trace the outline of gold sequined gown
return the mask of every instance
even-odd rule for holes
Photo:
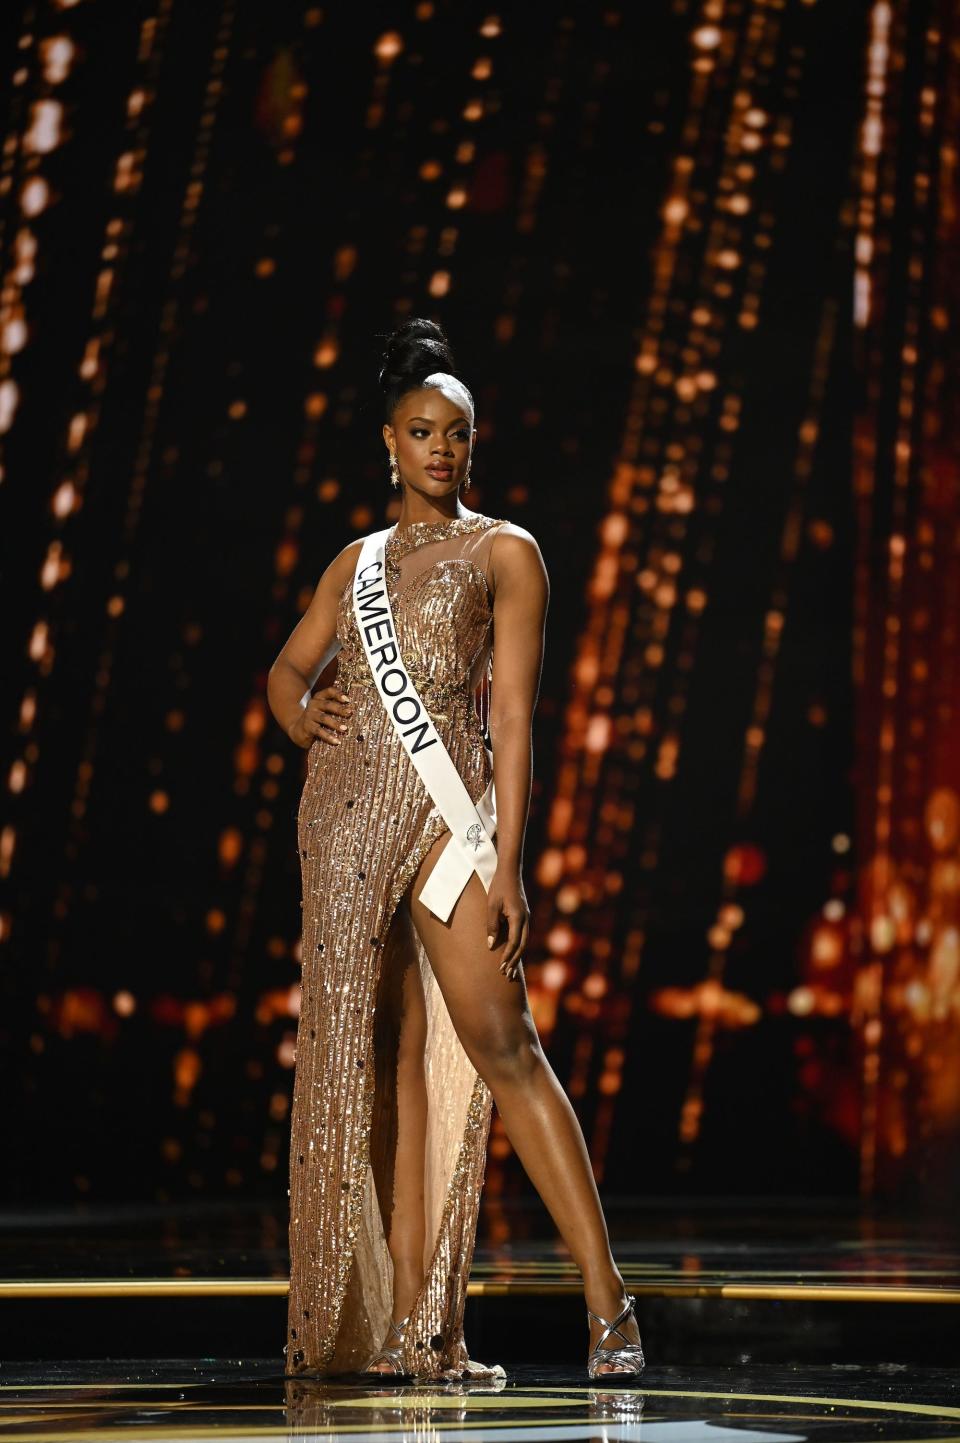
[[[375,1027],[378,983],[387,972],[399,936],[390,919],[432,845],[447,829],[397,735],[373,684],[353,614],[352,585],[347,585],[338,604],[338,682],[354,707],[340,747],[318,739],[310,748],[297,825],[302,874],[302,985],[291,1123],[289,1243],[291,1263],[285,1372],[325,1375],[361,1369],[386,1340],[391,1314],[393,1273],[370,1156],[383,1162],[376,1176],[391,1172],[391,1058]],[[399,644],[408,671],[474,801],[488,786],[492,768],[475,699],[488,694],[493,630],[488,571],[491,548],[501,521],[477,513],[440,522],[421,522],[389,533],[385,547],[386,579]],[[416,943],[428,1017],[425,1063],[428,1104],[425,1179],[425,1280],[405,1332],[402,1371],[425,1378],[504,1377],[502,1367],[471,1361],[463,1337],[463,1314],[485,1166],[492,1098],[457,1037],[422,946]]]

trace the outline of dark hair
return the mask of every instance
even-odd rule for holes
[[[431,373],[440,371],[456,376],[473,405],[473,399],[465,384],[456,372],[453,353],[446,335],[440,325],[426,318],[411,318],[403,323],[387,338],[378,379],[384,396],[386,420],[390,421],[400,399],[411,390],[420,388]]]

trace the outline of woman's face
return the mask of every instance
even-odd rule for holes
[[[402,397],[393,415],[392,424],[384,425],[383,434],[388,450],[395,450],[402,482],[426,497],[434,499],[457,491],[467,472],[477,433],[473,426],[473,416],[466,397],[452,380],[415,390]]]

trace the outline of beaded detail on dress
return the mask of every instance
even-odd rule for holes
[[[386,1337],[392,1304],[392,1269],[385,1228],[393,1197],[379,1197],[376,1177],[391,1177],[391,1062],[376,1030],[381,986],[401,959],[405,934],[391,925],[398,905],[445,824],[398,738],[370,676],[353,614],[352,585],[345,587],[338,606],[338,683],[355,707],[340,747],[318,739],[311,747],[297,821],[303,892],[302,983],[291,1121],[290,1180],[290,1280],[285,1372],[327,1375],[361,1368]],[[470,1360],[462,1332],[493,1099],[458,1040],[419,940],[415,942],[428,1017],[425,1063],[428,1091],[425,1280],[404,1332],[403,1371],[425,1379],[500,1378],[504,1370]],[[391,531],[385,543],[386,580],[403,660],[471,796],[477,801],[490,781],[491,765],[475,703],[476,687],[488,674],[492,632],[492,601],[487,580],[490,551],[501,521],[478,514]]]

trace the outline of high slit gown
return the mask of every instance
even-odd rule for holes
[[[329,1375],[361,1369],[388,1338],[394,1275],[382,1218],[392,1199],[378,1199],[371,1157],[383,1162],[376,1175],[391,1177],[396,1118],[391,1129],[392,1058],[375,1025],[379,989],[403,934],[392,923],[399,903],[433,844],[448,830],[393,727],[374,685],[354,619],[351,582],[338,602],[338,684],[354,707],[339,747],[319,738],[311,745],[297,821],[302,880],[302,981],[291,1120],[289,1245],[291,1261],[285,1373]],[[491,781],[492,761],[483,737],[492,667],[492,600],[488,578],[491,547],[503,521],[476,513],[439,522],[419,522],[388,534],[385,545],[386,580],[399,647],[408,671],[474,802]],[[426,1379],[502,1378],[505,1370],[469,1358],[462,1328],[484,1173],[493,1098],[458,1039],[421,943],[415,940],[427,1012],[425,1067],[428,1100],[424,1187],[426,1230],[423,1283],[404,1334],[402,1372]]]

